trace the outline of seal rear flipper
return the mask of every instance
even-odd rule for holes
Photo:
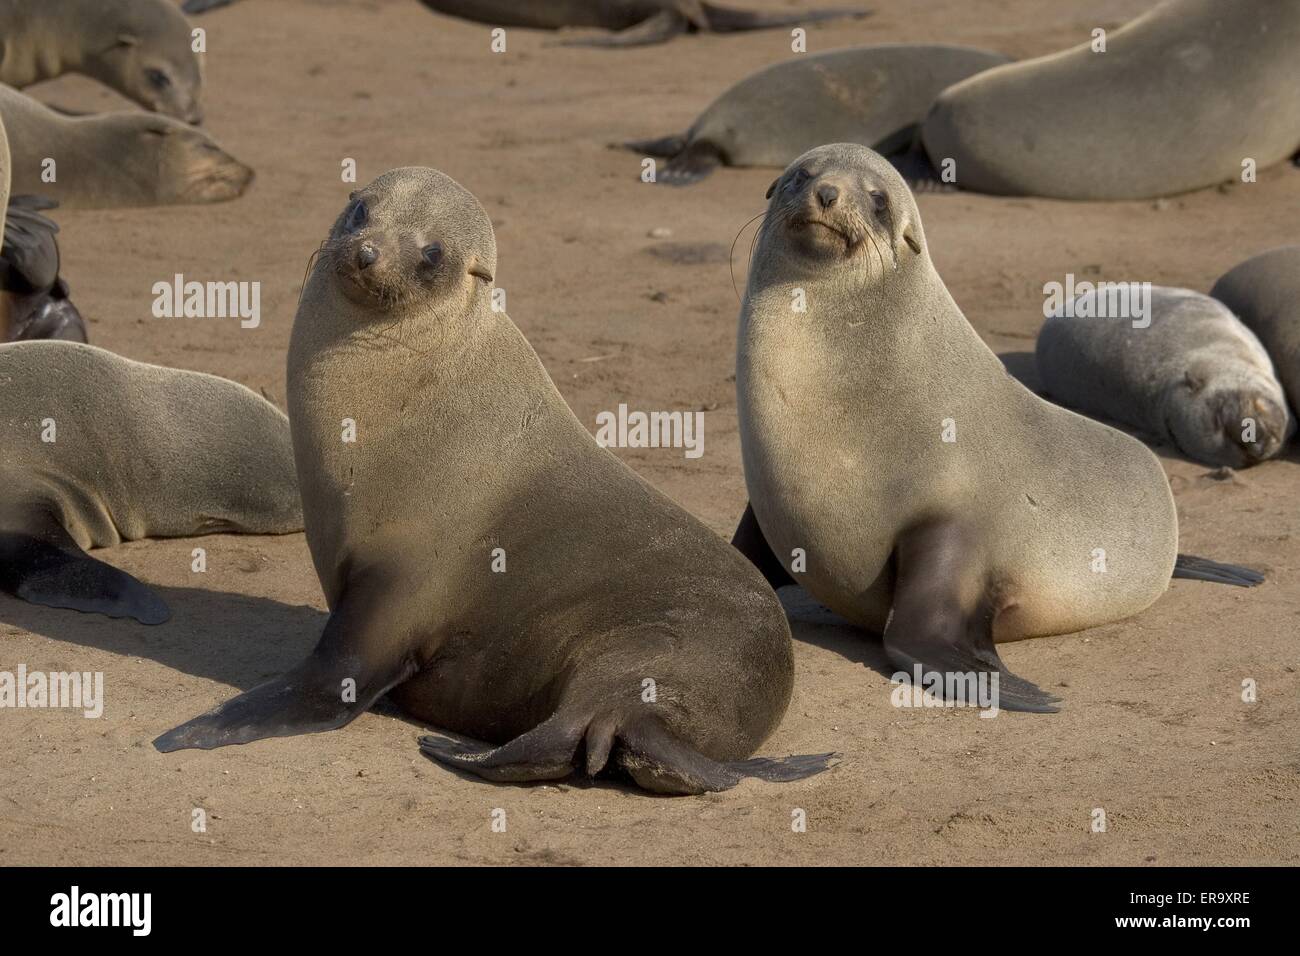
[[[554,715],[533,729],[498,747],[453,740],[447,737],[431,735],[421,737],[419,743],[421,752],[438,763],[496,782],[524,782],[562,779],[571,775],[576,768],[575,757],[586,728]]]
[[[773,590],[796,583],[777,558],[767,542],[753,512],[752,504],[748,503],[733,537],[731,544],[761,571]]]
[[[705,2],[702,6],[711,31],[721,33],[746,31],[787,26],[797,26],[829,20],[852,17],[858,19],[868,16],[872,11],[864,8],[847,8],[810,10],[797,13],[765,13],[728,7]]]
[[[1264,574],[1245,567],[1223,563],[1191,555],[1178,554],[1172,577],[1205,581],[1243,587],[1256,587],[1265,580]]]
[[[229,5],[237,1],[235,0],[186,0],[181,6],[181,11],[188,15],[193,15],[202,13]]]
[[[901,534],[897,544],[897,570],[893,611],[884,633],[884,648],[891,663],[912,677],[918,665],[924,674],[938,674],[939,680],[922,683],[937,696],[944,697],[950,686],[990,697],[967,702],[972,706],[988,704],[1001,710],[1055,713],[1060,699],[1010,672],[1001,660],[992,637],[993,613],[984,594],[973,609],[964,608],[962,595],[974,578],[974,549],[962,527],[955,522],[942,520],[923,523]],[[997,675],[996,687],[992,686],[991,675]]]
[[[353,588],[330,616],[316,649],[296,667],[157,737],[152,744],[162,753],[185,749],[210,749],[268,738],[324,732],[345,726],[368,709],[383,693],[412,676],[416,669],[414,659],[386,651],[389,635],[374,635],[372,622],[383,619],[366,609],[383,591],[369,591],[369,601],[348,600],[353,593],[367,593],[365,588]],[[374,646],[367,646],[366,636],[375,636]]]
[[[92,557],[82,550],[53,515],[41,508],[32,508],[14,529],[14,522],[5,522],[10,526],[0,533],[0,589],[21,599],[39,605],[101,614],[114,618],[132,618],[146,625],[160,624],[170,619],[170,610],[159,596],[133,576]]]
[[[641,22],[625,29],[609,34],[562,40],[546,45],[600,47],[605,48],[625,48],[663,43],[685,32],[690,22],[676,9],[665,9]]]
[[[688,134],[676,134],[653,139],[628,141],[623,143],[621,147],[646,156],[661,158],[672,158],[684,150],[689,142]]]
[[[906,148],[890,153],[886,157],[907,183],[908,187],[916,194],[939,193],[952,193],[960,190],[956,184],[943,181],[940,175],[922,146],[917,142]]]

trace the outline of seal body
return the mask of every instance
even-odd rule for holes
[[[656,180],[674,184],[699,180],[717,165],[784,167],[806,150],[823,143],[854,142],[888,154],[908,148],[933,102],[944,89],[969,76],[1008,62],[1001,54],[969,47],[925,44],[883,44],[802,56],[767,67],[738,82],[707,107],[684,136],[628,144],[630,148],[671,158]]]
[[[1293,409],[1300,408],[1300,246],[1293,245],[1274,249],[1252,257],[1231,270],[1219,279],[1211,290],[1211,295],[1225,304],[1256,334],[1270,355]]]
[[[149,537],[182,537],[217,532],[286,533],[302,529],[302,523],[287,420],[283,413],[245,387],[211,375],[138,363],[80,343],[39,341],[0,345],[0,400],[5,458],[0,468],[0,589],[32,602],[159,623],[169,615],[163,602],[135,579],[86,555],[83,551]]]
[[[1184,289],[1153,287],[1148,322],[1111,317],[1049,317],[1039,333],[1036,352],[1038,371],[1044,389],[1053,397],[1088,414],[1100,414],[1170,442],[1185,455],[1208,464],[1241,468],[1277,455],[1294,430],[1294,423],[1268,353],[1253,333],[1229,309],[1215,299]]]
[[[429,737],[421,745],[435,759],[498,780],[554,779],[571,774],[580,751],[591,774],[611,760],[647,789],[677,793],[726,788],[747,772],[777,780],[813,769],[776,761],[743,761],[777,725],[791,695],[792,656],[785,614],[760,575],[722,541],[599,446],[564,403],[530,347],[508,317],[490,306],[496,251],[490,221],[471,193],[435,170],[412,168],[390,171],[357,194],[332,231],[302,295],[289,353],[290,414],[311,552],[331,614],[319,647],[298,669],[162,736],[159,749],[213,746],[342,726],[387,691],[409,715],[500,747],[472,747]],[[340,701],[340,682],[352,679],[357,692],[353,701]]]
[[[99,0],[0,0],[0,82],[19,89],[69,72],[82,73],[101,82],[149,110],[163,113],[189,123],[201,123],[202,68],[198,56],[193,52],[190,26],[180,10],[167,0],[133,0],[114,2]]]
[[[1247,158],[1264,168],[1296,153],[1300,140],[1300,4],[1284,0],[1169,0],[1107,36],[1105,52],[1093,52],[1092,41],[1056,54],[1000,67],[959,83],[941,94],[923,128],[924,147],[934,165],[955,159],[957,182],[962,188],[992,193],[1086,200],[1150,198],[1194,190],[1240,176]]]
[[[845,619],[884,634],[885,649],[896,666],[952,673],[998,673],[1002,708],[1050,711],[1054,698],[1004,669],[994,643],[1077,630],[1136,614],[1163,594],[1176,563],[1177,518],[1169,485],[1156,458],[1140,441],[1044,401],[1011,377],[963,316],[932,266],[915,201],[897,171],[882,157],[859,145],[837,144],[812,150],[795,161],[771,187],[769,209],[759,234],[740,319],[737,367],[738,411],[749,505],[735,541],[775,586],[792,578]]]
[[[73,117],[61,115],[19,92],[0,85],[0,119],[9,131],[13,192],[46,195],[69,207],[100,208],[203,203],[228,200],[241,196],[253,179],[253,171],[222,150],[211,137],[199,130],[165,116],[126,112]],[[48,159],[54,160],[55,181],[46,182],[42,177]]]

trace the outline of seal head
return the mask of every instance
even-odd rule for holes
[[[178,8],[162,0],[111,4],[113,35],[101,38],[85,54],[82,71],[125,95],[147,109],[193,124],[202,123],[203,115],[200,103],[203,78],[201,60],[193,51],[190,25]]]

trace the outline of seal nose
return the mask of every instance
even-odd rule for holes
[[[379,257],[379,251],[371,242],[364,242],[358,249],[356,258],[359,268],[366,269],[375,263]]]
[[[823,209],[827,209],[834,206],[839,196],[839,190],[836,186],[826,183],[817,186],[816,195],[820,204]]]

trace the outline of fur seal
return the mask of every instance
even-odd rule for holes
[[[165,0],[133,0],[107,3],[102,0],[5,0],[0,5],[0,82],[19,89],[72,71],[96,79],[149,110],[159,112],[196,125],[203,119],[200,103],[203,76],[199,58],[192,50],[190,25],[175,5]]]
[[[435,12],[498,27],[517,27],[554,30],[569,27],[602,28],[614,32],[607,35],[562,41],[564,45],[627,47],[661,43],[687,32],[727,33],[807,24],[845,17],[864,17],[870,12],[861,8],[821,9],[787,13],[764,13],[723,6],[701,0],[531,0],[527,4],[513,0],[420,0],[424,5]]]
[[[48,195],[66,207],[105,208],[220,202],[241,196],[253,179],[253,171],[222,150],[210,136],[198,129],[165,116],[135,112],[121,112],[75,117],[65,116],[8,87],[0,86],[0,119],[8,129],[12,158],[12,187],[15,192]],[[55,160],[55,182],[42,181],[45,159]]]
[[[799,158],[771,185],[768,213],[760,229],[740,318],[736,384],[743,463],[750,500],[734,542],[777,586],[790,582],[795,548],[804,550],[797,580],[817,599],[853,623],[880,632],[890,661],[905,671],[998,674],[1001,709],[1052,711],[1055,698],[1005,670],[995,643],[1074,631],[1137,614],[1164,593],[1171,574],[1244,584],[1261,581],[1258,573],[1176,555],[1177,517],[1169,484],[1155,455],[1131,436],[1044,401],[1011,377],[964,317],[932,265],[914,197],[889,161],[859,144],[837,144],[816,148]]]
[[[37,341],[0,345],[0,422],[5,458],[0,471],[0,590],[33,603],[161,624],[170,614],[164,602],[137,579],[87,555],[84,550],[149,537],[185,537],[217,532],[277,534],[301,530],[302,520],[287,419],[278,409],[240,384],[206,374],[138,363],[92,346],[69,342]]]
[[[1271,250],[1252,257],[1229,271],[1216,282],[1210,294],[1231,309],[1258,337],[1270,355],[1293,408],[1300,408],[1300,246],[1292,245]]]
[[[909,147],[933,102],[944,89],[969,76],[1010,61],[1001,54],[969,47],[925,44],[884,44],[806,55],[766,67],[735,84],[708,106],[685,134],[625,144],[635,152],[670,158],[656,180],[678,186],[703,179],[719,165],[784,167],[810,147],[830,142],[858,142],[887,155]]]
[[[1036,351],[1037,367],[1044,390],[1061,402],[1088,414],[1099,414],[1161,438],[1192,459],[1216,466],[1247,467],[1277,454],[1296,427],[1267,351],[1257,338],[1228,308],[1214,299],[1186,289],[1152,287],[1148,326],[1121,318],[1048,317],[1039,334]]]
[[[1168,0],[1109,35],[1105,53],[1094,53],[1089,42],[1052,55],[999,67],[956,84],[939,97],[921,132],[925,150],[933,164],[955,159],[956,182],[961,188],[991,193],[1081,200],[1138,199],[1181,193],[1239,177],[1248,157],[1261,169],[1296,154],[1300,139],[1300,3],[1283,0]]]
[[[305,286],[292,332],[288,366],[290,416],[311,552],[331,613],[317,649],[295,669],[157,738],[157,749],[207,748],[342,727],[388,690],[405,712],[424,722],[501,746],[473,746],[425,736],[421,750],[441,763],[497,781],[561,779],[580,761],[590,775],[611,763],[653,792],[690,793],[729,788],[745,775],[785,781],[823,770],[829,756],[745,760],[778,724],[792,692],[792,643],[781,606],[762,578],[719,538],[601,447],[568,408],[519,329],[490,303],[497,248],[488,215],[472,194],[437,170],[404,167],[387,173],[356,194],[335,223]],[[355,421],[357,442],[339,441],[342,421]]]

